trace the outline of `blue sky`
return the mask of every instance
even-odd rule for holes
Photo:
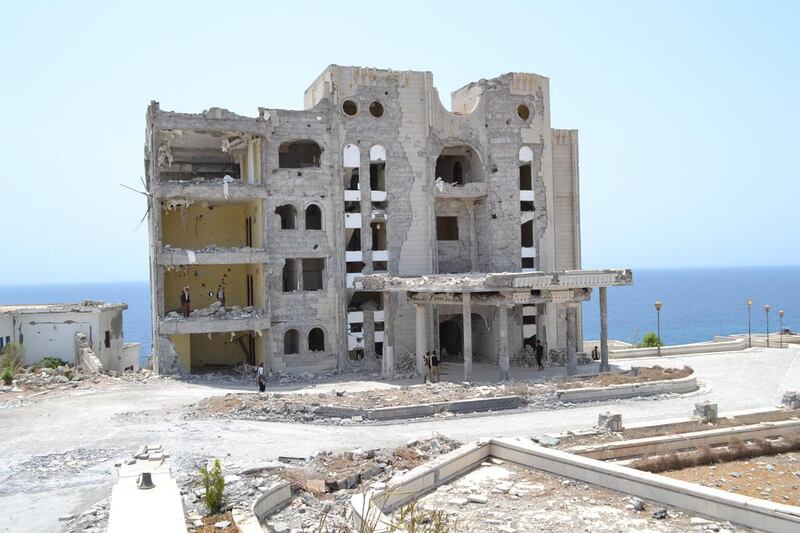
[[[254,116],[258,107],[302,108],[303,90],[330,63],[431,71],[442,96],[471,81],[511,71],[530,71],[551,77],[552,126],[580,129],[583,267],[651,267],[785,265],[800,264],[798,231],[800,176],[797,165],[800,81],[800,3],[794,2],[359,2],[335,3],[199,2],[29,2],[0,4],[0,97],[3,103],[0,154],[2,177],[4,261],[0,262],[0,284],[148,279],[146,224],[136,227],[145,210],[144,198],[118,185],[140,186],[146,106],[154,98],[166,109],[195,112],[215,105]]]

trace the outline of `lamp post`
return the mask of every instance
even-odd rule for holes
[[[765,312],[766,316],[766,330],[767,334],[766,339],[766,346],[769,347],[769,313],[771,309],[771,306],[767,303],[764,307]]]
[[[751,328],[751,307],[753,302],[750,298],[746,302],[748,310],[748,347],[752,347]]]
[[[780,327],[779,338],[780,348],[782,348],[782,344],[783,326],[783,321],[784,311],[779,309],[778,313],[780,320]]]
[[[660,358],[661,353],[660,324],[660,311],[663,305],[661,301],[656,301],[654,305],[657,312],[657,353]]]

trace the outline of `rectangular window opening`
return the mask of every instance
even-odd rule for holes
[[[325,268],[325,258],[308,258],[306,259],[302,259],[302,287],[304,291],[315,291],[323,289],[323,275]]]
[[[456,241],[459,239],[458,224],[458,217],[452,216],[440,216],[436,218],[437,232],[437,240],[442,241]]]

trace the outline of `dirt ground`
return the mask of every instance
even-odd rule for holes
[[[633,499],[623,495],[535,470],[531,470],[493,459],[468,474],[422,498],[418,503],[419,511],[431,513],[442,512],[451,531],[462,533],[484,533],[489,531],[502,533],[551,532],[555,533],[594,532],[673,532],[696,531],[698,527],[716,527],[715,531],[748,531],[734,527],[728,523],[706,521],[667,507],[667,518],[658,519],[653,516],[653,512],[665,508],[658,504],[645,501],[642,511],[635,510]],[[395,512],[394,518],[399,519],[399,512]]]
[[[692,482],[742,495],[770,500],[777,503],[800,506],[800,453],[787,453],[778,455],[704,466],[692,467],[674,471],[662,472],[661,475]]]
[[[626,372],[616,373],[605,373],[593,376],[565,379],[560,380],[557,384],[559,389],[571,389],[591,387],[603,387],[615,385],[677,379],[691,375],[693,371],[690,367],[686,366],[682,368],[663,368],[657,365],[652,367],[635,367]]]

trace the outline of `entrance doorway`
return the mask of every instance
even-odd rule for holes
[[[463,346],[462,323],[454,317],[440,323],[439,328],[439,353],[441,361],[452,362],[463,362]]]

